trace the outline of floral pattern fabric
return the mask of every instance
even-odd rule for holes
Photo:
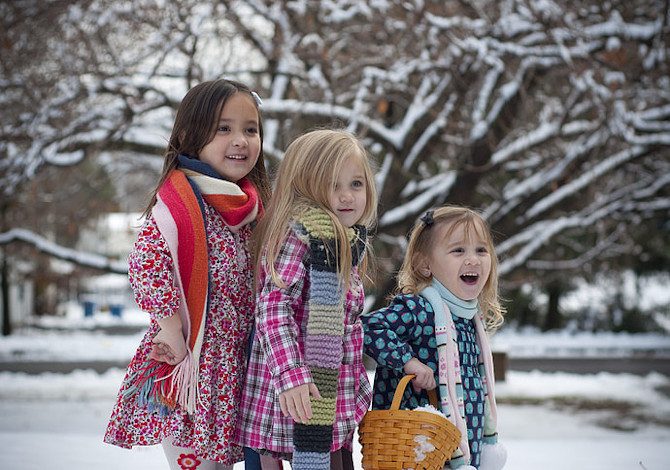
[[[199,369],[199,400],[195,413],[190,415],[178,407],[166,417],[138,406],[135,396],[124,398],[125,385],[121,388],[104,437],[105,442],[127,448],[140,445],[154,445],[171,436],[175,445],[194,449],[199,459],[211,460],[230,465],[243,459],[242,450],[232,440],[246,367],[246,352],[248,337],[253,321],[254,297],[252,290],[252,267],[247,245],[252,230],[247,225],[236,234],[225,225],[221,216],[205,203],[210,270],[209,310],[207,315]],[[179,290],[175,287],[174,266],[168,248],[153,219],[149,217],[145,222],[129,257],[129,277],[137,305],[151,316],[150,325],[128,367],[127,376],[136,371],[142,364],[151,350],[151,341],[160,329],[156,320],[175,314],[179,305]]]

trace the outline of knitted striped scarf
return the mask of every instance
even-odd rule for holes
[[[190,413],[196,410],[199,362],[208,308],[209,276],[208,228],[206,222],[204,200],[221,214],[225,223],[231,230],[236,231],[257,218],[262,212],[262,204],[253,183],[244,178],[236,184],[223,179],[208,165],[180,154],[177,168],[171,171],[157,193],[157,201],[152,210],[152,215],[169,249],[174,265],[175,282],[180,294],[179,313],[188,350],[186,357],[178,365],[172,365],[149,358],[132,374],[127,377],[128,386],[123,395],[127,397],[136,396],[139,404],[166,415],[178,405]]]
[[[310,370],[313,380],[321,395],[320,399],[310,397],[313,416],[306,424],[294,423],[293,439],[294,450],[291,468],[299,470],[330,470],[330,452],[333,436],[333,425],[335,421],[339,369],[343,359],[343,340],[345,317],[343,282],[338,274],[335,233],[330,217],[320,209],[310,209],[301,216],[296,227],[298,234],[305,237],[309,245],[308,269],[309,281],[309,290],[307,330],[305,341],[305,361]],[[367,232],[363,226],[355,226],[347,230],[351,245],[353,266],[358,265],[364,255]]]

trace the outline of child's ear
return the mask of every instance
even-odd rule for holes
[[[422,260],[419,265],[419,272],[424,276],[428,278],[432,275],[432,273],[429,265],[426,259]]]

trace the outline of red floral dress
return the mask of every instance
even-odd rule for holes
[[[103,440],[108,443],[127,448],[140,445],[156,445],[167,437],[174,437],[173,445],[194,448],[198,458],[216,461],[228,465],[242,460],[242,450],[232,442],[246,366],[246,351],[248,337],[253,320],[254,298],[252,291],[252,267],[247,245],[251,230],[247,225],[236,234],[226,227],[220,215],[205,203],[209,237],[208,242],[210,272],[209,305],[200,360],[199,379],[199,402],[192,416],[178,407],[167,416],[161,416],[158,411],[151,412],[138,405],[135,396],[124,398],[123,393],[127,387],[125,379],[120,391]],[[128,367],[126,377],[134,372],[144,361],[151,349],[151,341],[160,329],[156,320],[176,313],[179,303],[179,293],[174,284],[173,263],[168,247],[153,218],[148,217],[129,256],[129,276],[136,302],[151,318],[150,326]]]

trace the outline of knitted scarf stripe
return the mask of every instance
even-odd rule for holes
[[[191,170],[183,170],[187,177],[196,184],[205,201],[217,209],[227,226],[236,231],[257,218],[262,207],[259,203],[258,197],[252,182],[245,178],[241,179],[237,184],[230,183],[226,185],[221,184],[222,180],[211,176],[200,174]]]
[[[126,397],[136,395],[140,405],[167,415],[178,404],[189,413],[195,412],[197,400],[199,361],[208,309],[209,283],[209,256],[207,242],[208,237],[203,199],[217,210],[231,230],[236,230],[254,220],[258,214],[262,214],[262,206],[254,185],[244,177],[237,184],[221,179],[211,167],[203,162],[180,155],[178,159],[179,167],[170,172],[157,194],[157,201],[152,211],[152,215],[170,251],[174,266],[175,283],[179,291],[180,301],[178,312],[180,316],[188,351],[183,361],[174,366],[148,358],[140,368],[126,379],[129,384],[124,393]]]
[[[313,417],[306,424],[295,423],[293,440],[294,448],[292,468],[299,470],[311,469],[326,470],[330,469],[330,454],[336,411],[337,394],[339,371],[343,356],[343,340],[345,317],[343,283],[338,274],[337,260],[335,256],[336,250],[335,232],[330,218],[326,213],[318,209],[310,209],[301,216],[298,222],[298,231],[306,236],[309,246],[309,290],[307,330],[305,341],[305,363],[309,367],[313,380],[321,396],[320,400],[310,396]],[[352,264],[357,266],[364,249],[365,228],[360,227],[348,230],[349,240],[352,245]]]
[[[186,320],[190,327],[187,339],[187,343],[189,350],[193,351],[205,316],[208,290],[208,254],[204,216],[196,195],[184,172],[174,169],[169,175],[165,183],[159,190],[157,203],[163,203],[168,209],[177,229],[176,239],[178,271],[189,314]],[[161,233],[166,236],[162,228],[163,218],[159,216],[157,220]],[[170,239],[175,234],[169,233]]]

